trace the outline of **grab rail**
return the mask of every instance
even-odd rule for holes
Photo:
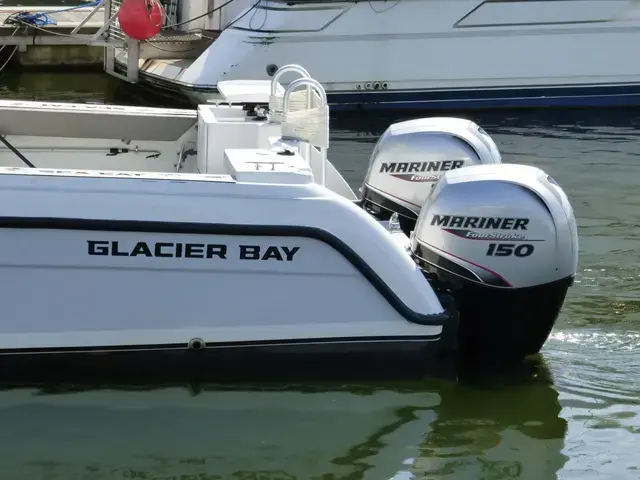
[[[327,97],[325,90],[319,82],[310,77],[297,79],[291,82],[285,91],[283,97],[282,140],[290,139],[305,142],[318,149],[321,157],[321,174],[320,185],[325,186],[326,176],[327,149],[329,145],[329,115]],[[311,97],[315,92],[319,98],[319,104],[312,108],[308,105],[307,109],[291,111],[291,98],[295,90],[303,86],[307,88],[308,103],[311,103]],[[311,149],[310,149],[308,161],[311,167]]]
[[[275,97],[279,78],[285,73],[292,72],[298,73],[303,78],[311,78],[311,77],[307,70],[300,66],[295,64],[289,64],[284,66],[277,70],[272,79],[271,84],[271,95]]]
[[[307,70],[300,66],[295,64],[288,64],[277,70],[272,79],[270,87],[269,108],[269,121],[272,123],[278,123],[282,122],[283,116],[283,98],[277,94],[278,81],[283,74],[288,73],[297,73],[302,78],[312,78]],[[302,92],[297,93],[294,101],[296,110],[302,110],[312,107],[312,99],[308,88],[306,94]]]
[[[289,109],[290,98],[293,91],[297,88],[301,86],[306,86],[310,87],[316,91],[320,95],[321,105],[318,107],[325,107],[327,104],[327,99],[326,92],[320,83],[316,80],[309,77],[304,78],[300,78],[291,82],[285,91],[283,98],[283,110],[287,113]]]

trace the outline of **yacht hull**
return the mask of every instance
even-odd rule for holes
[[[275,1],[263,2],[253,8],[252,14],[236,19],[198,58],[177,60],[151,59],[141,62],[140,79],[145,83],[178,92],[198,103],[216,97],[217,81],[246,78],[267,79],[282,65],[303,62],[308,70],[324,87],[333,110],[391,109],[451,110],[552,107],[619,107],[640,105],[640,65],[628,60],[635,57],[635,47],[640,39],[640,5],[630,0],[520,0],[498,1],[474,0],[405,0],[390,4],[379,2],[284,3]],[[117,50],[114,63],[121,68],[127,65],[127,51]],[[251,21],[257,16],[265,22]]]

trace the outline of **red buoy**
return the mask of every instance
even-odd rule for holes
[[[155,36],[161,29],[164,23],[164,11],[158,0],[124,0],[120,7],[118,14],[118,21],[123,32],[130,37],[142,41],[147,40]]]

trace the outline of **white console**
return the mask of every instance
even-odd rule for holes
[[[238,182],[281,184],[305,184],[313,182],[313,175],[310,167],[298,152],[283,154],[283,149],[225,149],[224,154],[224,160],[225,172]]]
[[[281,126],[255,117],[248,116],[246,111],[240,106],[199,105],[198,110],[198,148],[197,167],[199,173],[216,174],[226,174],[224,166],[224,152],[226,148],[245,149],[270,148],[269,137],[281,137]]]

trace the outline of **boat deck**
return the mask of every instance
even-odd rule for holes
[[[71,32],[80,26],[94,8],[90,7],[80,8],[76,10],[60,12],[65,7],[25,6],[16,6],[12,7],[0,7],[0,45],[86,45],[88,41],[88,36],[96,33],[104,24],[104,8],[98,9],[92,17],[87,20],[72,36]],[[16,33],[16,28],[22,25],[11,21],[11,16],[19,12],[43,13],[42,19],[47,21],[47,24],[41,27],[37,26],[25,26]]]
[[[43,27],[48,30],[56,30],[68,28],[73,29],[81,23],[93,9],[92,7],[81,8],[76,10],[61,12],[58,11],[66,7],[36,6],[14,6],[12,7],[0,7],[0,21],[2,29],[8,29],[13,30],[16,26],[5,23],[13,14],[21,12],[40,13],[46,14],[47,18],[51,23]],[[92,18],[88,20],[84,27],[96,29],[96,31],[104,25],[104,9],[100,8]]]
[[[81,138],[123,139],[143,141],[175,141],[197,122],[197,110],[168,109],[145,107],[127,107],[111,105],[88,105],[40,102],[0,100],[0,134],[13,136]]]

